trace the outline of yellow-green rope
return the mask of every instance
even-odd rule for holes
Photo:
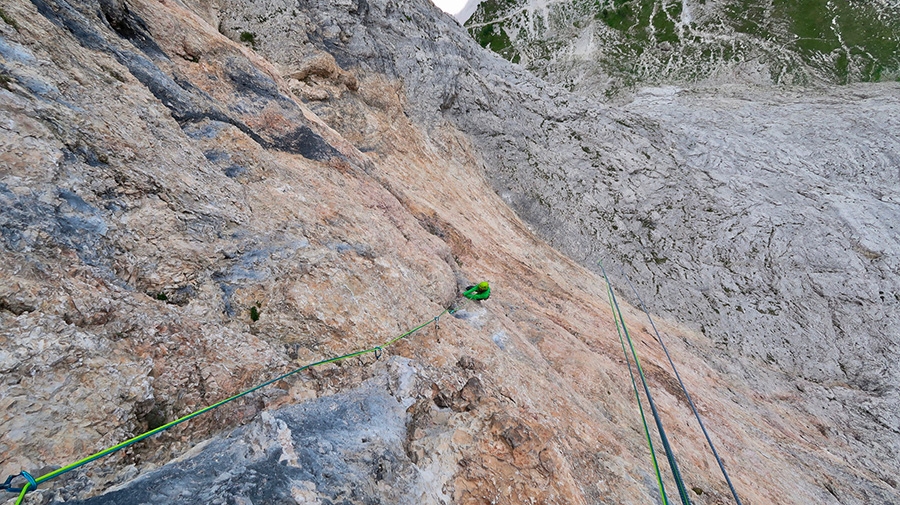
[[[450,309],[446,309],[437,316],[378,346],[308,364],[272,379],[261,384],[177,419],[166,424],[129,439],[44,475],[34,478],[25,472],[21,474],[27,481],[21,489],[15,505],[21,505],[27,492],[41,483],[56,477],[95,460],[101,458],[133,444],[207,412],[302,371],[313,367],[367,354],[375,353],[378,357],[384,348],[388,347],[433,323],[437,324],[439,318],[445,314],[454,312]]]

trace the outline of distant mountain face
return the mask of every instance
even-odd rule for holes
[[[566,85],[569,89],[612,92],[635,83],[646,84],[737,81],[795,85],[900,80],[900,3],[896,0],[671,0],[489,0],[482,2],[464,25],[480,44],[550,80]]]

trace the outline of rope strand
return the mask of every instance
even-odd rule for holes
[[[662,422],[648,386],[645,375],[642,368],[632,340],[626,326],[614,292],[611,289],[609,280],[601,261],[599,262],[616,310],[622,323],[623,330],[635,361],[637,369],[655,421],[672,473],[678,489],[681,500],[683,505],[690,505],[691,502],[684,484],[673,452],[665,432]]]
[[[743,505],[738,495],[726,469],[711,439],[695,405],[683,382],[675,364],[674,363],[651,316],[640,295],[624,271],[620,266],[620,271],[637,298],[641,308],[646,314],[657,339],[665,353],[667,358],[684,393],[689,405],[695,416],[710,448],[720,468],[734,498],[737,505]]]
[[[96,453],[37,478],[32,478],[30,474],[24,471],[20,473],[27,481],[19,491],[20,493],[14,505],[21,505],[27,492],[36,488],[38,484],[51,479],[138,442],[221,406],[309,368],[339,361],[350,358],[372,353],[379,357],[384,348],[391,346],[400,340],[413,334],[431,324],[436,323],[442,315],[455,312],[448,308],[435,317],[381,345],[370,348],[308,364],[269,380],[263,383],[194,412]],[[6,482],[10,482],[16,476],[11,476]]]
[[[626,359],[633,389],[637,400],[646,440],[648,444],[660,495],[661,500],[663,505],[668,505],[667,497],[661,475],[658,462],[650,434],[644,411],[629,357],[625,345],[621,329],[620,329],[618,316],[613,308],[612,294],[611,287],[607,284],[608,292],[608,296],[621,346]]]

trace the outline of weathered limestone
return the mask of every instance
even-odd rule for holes
[[[366,358],[315,369],[42,486],[28,502],[174,501],[302,503],[360,499],[396,503],[647,503],[656,495],[628,377],[605,300],[605,287],[596,275],[546,245],[539,234],[587,264],[647,245],[639,220],[652,208],[649,187],[624,176],[656,178],[660,187],[685,174],[683,196],[706,204],[711,183],[688,163],[692,156],[739,170],[738,160],[687,145],[696,108],[723,102],[717,124],[753,124],[742,115],[780,117],[756,102],[662,90],[641,97],[624,111],[603,107],[556,89],[476,47],[454,21],[425,2],[85,2],[13,1],[3,11],[17,24],[0,23],[0,371],[0,448],[3,476],[25,469],[38,475],[308,362],[375,345],[441,312],[468,281],[487,279],[495,286],[490,301],[463,304],[457,314],[391,348],[383,359]],[[770,366],[758,352],[771,342],[741,333],[727,343],[690,329],[694,281],[664,285],[682,296],[684,305],[661,306],[686,324],[658,321],[745,500],[755,503],[870,503],[897,495],[891,462],[898,442],[889,407],[895,390],[857,389],[870,382],[829,382],[809,372],[793,377],[799,362],[779,353]],[[663,360],[636,311],[627,314],[689,485],[700,489],[696,503],[727,502],[727,490]],[[895,256],[871,236],[855,264],[868,276]],[[608,214],[617,200],[623,237],[604,229],[605,217],[576,212],[587,197]],[[640,287],[655,285],[675,259],[630,271]],[[834,204],[851,229],[882,230],[856,207]],[[852,174],[839,181],[842,198],[867,198]],[[844,101],[818,97],[794,112],[798,129],[809,109]],[[890,114],[892,99],[879,94],[861,100]],[[876,356],[850,350],[836,337],[840,358]],[[782,288],[804,300],[804,283]],[[711,305],[728,297],[710,288]],[[814,341],[797,332],[798,350]],[[695,237],[694,228],[679,228],[676,236]],[[688,257],[695,242],[677,244]],[[892,345],[871,335],[872,347]],[[183,467],[204,470],[185,477]]]

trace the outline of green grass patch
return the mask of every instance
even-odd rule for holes
[[[18,30],[19,26],[15,19],[10,16],[1,6],[0,9],[0,19],[2,19],[4,23]]]
[[[681,26],[685,4],[678,0],[663,3],[656,0],[571,0],[551,3],[547,7],[529,10],[523,0],[486,0],[466,24],[471,35],[483,46],[512,61],[527,60],[532,71],[539,75],[552,75],[556,67],[568,70],[582,61],[561,61],[560,50],[570,49],[573,41],[589,33],[601,45],[593,55],[593,64],[612,78],[612,93],[632,86],[692,82],[745,62],[760,62],[776,84],[810,85],[823,77],[833,83],[890,80],[900,80],[900,7],[854,0],[720,0],[716,2],[696,1],[689,26]]]
[[[856,80],[879,81],[885,73],[900,71],[900,20],[895,16],[884,16],[875,8],[868,4],[844,0],[775,0],[773,4],[778,15],[786,20],[791,34],[797,37],[796,47],[802,58],[813,64],[824,57],[832,63],[825,68],[833,74],[835,81],[844,83]]]
[[[483,47],[487,48],[514,63],[520,62],[520,56],[513,46],[508,35],[501,25],[492,23],[481,27],[470,29],[470,33],[475,32],[473,35],[478,43]]]
[[[479,5],[466,24],[473,23],[482,23],[491,21],[503,16],[508,9],[515,8],[517,4],[517,0],[487,0],[479,4]]]
[[[601,8],[597,14],[595,14],[595,19],[601,21],[611,28],[621,31],[625,31],[635,24],[635,14],[629,2],[623,5],[606,7]]]
[[[239,36],[239,40],[244,43],[248,43],[251,47],[255,49],[256,45],[256,34],[252,32],[242,31]]]

